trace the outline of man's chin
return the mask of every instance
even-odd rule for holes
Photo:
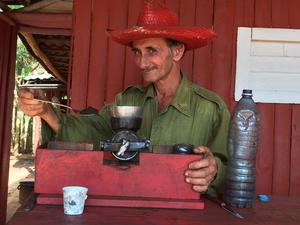
[[[143,78],[145,82],[155,82],[156,80],[156,76],[152,75],[154,74],[148,73],[143,73]]]

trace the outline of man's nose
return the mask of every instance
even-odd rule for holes
[[[142,55],[141,55],[138,61],[138,63],[137,63],[140,69],[144,69],[148,67],[149,63],[149,61],[147,57],[148,56]]]

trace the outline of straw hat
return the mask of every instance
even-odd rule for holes
[[[216,35],[212,30],[206,28],[189,26],[180,26],[179,21],[177,15],[163,4],[157,1],[153,0],[146,0],[142,8],[138,18],[137,25],[131,28],[124,30],[107,30],[108,35],[115,41],[121,44],[125,45],[129,45],[133,41],[141,39],[150,38],[167,38],[176,40],[181,42],[185,44],[187,50],[198,48],[202,47],[209,43]]]

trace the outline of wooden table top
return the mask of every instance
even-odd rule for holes
[[[104,207],[86,207],[83,214],[78,216],[74,216],[64,215],[62,205],[36,205],[32,211],[26,213],[21,207],[8,223],[8,225],[35,225],[39,224],[48,225],[65,225],[69,224],[76,225],[84,225],[82,224],[97,225],[134,225],[138,224],[153,225],[161,224],[166,225],[184,224],[193,225],[235,224],[252,224],[271,225],[300,224],[300,196],[271,196],[269,203],[255,202],[253,208],[245,209],[234,209],[244,216],[244,219],[239,219],[235,217],[221,208],[215,203],[209,200],[205,200],[205,209],[201,210],[156,209],[138,208]]]

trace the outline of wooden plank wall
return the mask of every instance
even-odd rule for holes
[[[0,87],[0,191],[0,225],[4,225],[6,220],[7,197],[8,183],[9,158],[10,156],[10,145],[12,117],[13,94],[15,77],[14,75],[16,48],[16,41],[17,33],[16,28],[0,20]]]
[[[194,51],[187,52],[182,64],[183,69],[191,80],[217,93],[223,98],[230,110],[235,106],[234,97],[236,50],[237,27],[241,26],[254,27],[283,28],[293,28],[300,29],[300,1],[295,0],[162,0],[179,15],[181,24],[213,27],[218,36],[211,45]],[[137,70],[133,63],[130,50],[107,39],[105,33],[106,28],[123,29],[134,25],[143,0],[90,0],[84,1],[74,0],[73,25],[74,30],[72,76],[72,107],[77,108],[84,108],[88,106],[99,108],[106,103],[111,102],[116,94],[129,85],[143,82]],[[300,195],[300,190],[296,187],[300,185],[300,170],[296,167],[300,160],[300,106],[287,104],[257,104],[261,114],[261,139],[257,159],[257,193],[292,195]]]

